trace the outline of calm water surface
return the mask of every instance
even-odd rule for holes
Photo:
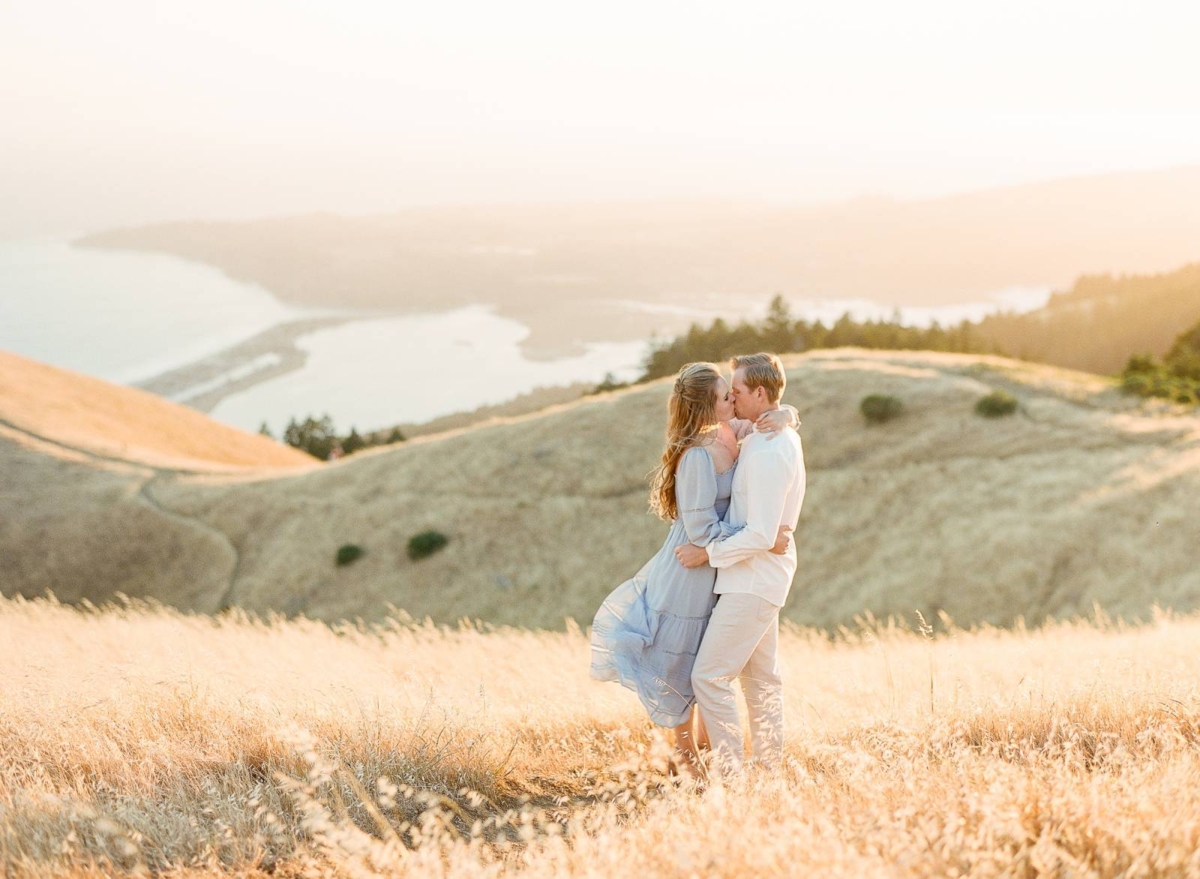
[[[229,423],[256,429],[263,420],[277,433],[290,417],[329,412],[339,428],[375,429],[403,422],[421,421],[502,401],[537,387],[569,384],[578,381],[599,381],[607,371],[626,381],[637,377],[646,348],[645,342],[590,345],[585,355],[548,362],[525,359],[518,345],[529,333],[521,323],[495,315],[488,307],[476,306],[438,314],[356,321],[301,337],[296,344],[310,355],[304,369],[262,383],[221,401],[211,415]]]
[[[133,383],[202,358],[283,321],[332,312],[286,306],[260,286],[232,280],[217,270],[169,256],[76,248],[63,239],[0,240],[0,349],[120,383]],[[338,428],[374,429],[405,421],[419,421],[506,400],[539,386],[601,380],[608,371],[626,380],[639,374],[645,343],[591,345],[583,356],[551,362],[528,361],[519,350],[527,328],[481,306],[441,314],[363,319],[300,337],[296,345],[310,354],[304,368],[223,399],[211,416],[250,431],[265,421],[277,432],[292,416],[330,414]]]
[[[218,270],[170,256],[75,248],[65,239],[0,240],[0,348],[116,382],[132,383],[194,361],[284,321],[334,311],[288,307],[258,285],[234,281]],[[400,317],[369,316],[300,337],[296,344],[310,355],[304,368],[223,399],[211,414],[219,420],[252,431],[265,421],[277,434],[290,418],[329,413],[339,430],[366,430],[427,419],[506,400],[537,387],[600,380],[609,371],[624,381],[637,377],[646,349],[645,342],[592,344],[583,355],[550,362],[525,359],[519,346],[529,331],[521,324],[480,305],[437,314]],[[1026,287],[998,291],[986,301],[946,307],[901,309],[902,319],[913,324],[952,323],[1003,308],[1022,311],[1042,305],[1050,288]],[[831,322],[847,310],[858,319],[890,317],[893,309],[869,301],[829,299],[791,302],[795,314]],[[718,313],[730,318],[731,310],[708,298],[685,310],[689,319],[706,322]],[[644,312],[679,311],[683,306],[627,302],[625,307]],[[764,302],[752,309],[733,309],[737,316],[754,318],[765,312]],[[260,365],[268,364],[275,355],[263,355]]]
[[[77,248],[62,239],[0,240],[0,349],[116,382],[131,383],[198,359],[285,320],[311,313],[286,306],[260,287],[232,280],[217,270],[170,256]]]

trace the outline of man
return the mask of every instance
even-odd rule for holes
[[[744,745],[732,681],[740,677],[749,712],[755,761],[772,768],[780,762],[783,740],[783,709],[782,684],[777,653],[779,612],[786,600],[797,565],[794,540],[783,555],[771,553],[780,525],[796,528],[807,483],[800,437],[795,431],[785,431],[772,439],[755,431],[743,440],[725,524],[740,531],[700,547],[688,543],[675,553],[687,568],[709,563],[719,571],[714,591],[720,596],[707,627],[692,671],[692,684],[719,763],[727,769],[740,770],[744,757]],[[733,358],[732,388],[737,417],[755,421],[764,413],[779,407],[786,380],[779,357],[765,353]]]

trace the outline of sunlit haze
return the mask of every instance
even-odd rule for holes
[[[361,214],[415,205],[589,200],[723,198],[817,203],[868,194],[923,196],[1060,176],[1200,162],[1200,63],[1194,49],[1200,11],[1191,5],[1076,2],[979,5],[955,3],[720,4],[644,3],[252,3],[219,1],[204,4],[24,2],[0,8],[1,235],[60,233],[166,219],[233,218],[322,210]]]

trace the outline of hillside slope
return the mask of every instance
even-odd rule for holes
[[[223,470],[248,468],[311,467],[312,458],[294,449],[223,424],[150,393],[45,364],[0,350],[0,424],[26,434],[96,456],[172,469]]]
[[[276,476],[125,473],[90,461],[65,461],[7,442],[0,450],[28,474],[20,513],[0,526],[0,556],[9,561],[5,592],[37,593],[49,585],[65,597],[105,598],[117,591],[158,597],[181,607],[210,610],[230,604],[328,618],[383,616],[391,605],[447,622],[462,616],[525,626],[559,626],[566,615],[587,623],[601,599],[656,550],[667,528],[646,514],[645,476],[659,454],[668,383],[659,382],[504,422],[361,454],[308,472]],[[865,610],[882,614],[945,611],[962,624],[1090,613],[1094,602],[1122,616],[1144,616],[1155,603],[1184,610],[1200,606],[1200,571],[1193,562],[1200,526],[1193,504],[1200,489],[1200,419],[1167,406],[1127,399],[1101,379],[998,359],[923,353],[841,350],[790,357],[787,399],[801,409],[810,484],[798,536],[800,567],[785,616],[807,624],[836,627]],[[153,505],[171,515],[171,531],[109,517],[102,566],[93,566],[70,507],[80,479],[93,503]],[[905,400],[906,415],[888,425],[867,428],[857,406],[867,393],[891,393]],[[1006,388],[1022,401],[1018,415],[990,422],[973,414],[974,400],[994,388]],[[451,536],[447,549],[414,563],[404,553],[408,537],[429,527]],[[48,547],[79,559],[76,576],[64,565],[53,584],[42,574]],[[22,537],[52,492],[60,517],[39,523],[40,543],[32,548]],[[335,549],[344,542],[361,544],[368,554],[347,568],[334,566]]]
[[[260,436],[248,434],[145,392],[113,384],[0,351],[0,593],[33,595],[51,591],[64,600],[105,599],[117,592],[152,597],[188,609],[217,610],[236,566],[237,552],[224,534],[159,506],[149,494],[149,486],[158,478],[177,478],[180,473],[235,473],[260,476],[303,472],[318,466],[309,456]]]

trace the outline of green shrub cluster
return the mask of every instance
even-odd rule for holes
[[[981,398],[975,404],[975,412],[983,417],[994,418],[1001,417],[1013,414],[1018,409],[1018,400],[1013,395],[1001,390],[996,390]]]
[[[336,564],[340,567],[349,565],[360,558],[365,555],[365,551],[361,546],[354,544],[344,544],[338,548],[335,558]]]
[[[903,405],[901,400],[893,396],[873,394],[863,398],[860,403],[860,410],[866,421],[873,424],[884,423],[897,417],[903,412]]]
[[[436,530],[427,530],[414,535],[409,541],[407,547],[407,553],[410,560],[417,561],[432,555],[445,547],[450,539]]]
[[[1200,405],[1200,381],[1176,376],[1163,367],[1157,365],[1151,369],[1126,369],[1121,375],[1122,387],[1125,391],[1144,397],[1156,397],[1187,405]]]
[[[1149,355],[1140,355],[1131,357],[1121,375],[1122,389],[1140,396],[1162,398],[1186,405],[1200,405],[1200,323],[1179,336],[1160,365]]]

